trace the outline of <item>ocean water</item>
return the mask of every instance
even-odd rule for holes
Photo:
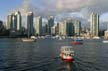
[[[82,45],[72,45],[69,43],[73,40],[72,39],[68,39],[62,40],[48,38],[44,39],[39,39],[35,42],[22,42],[20,38],[13,38],[15,39],[7,38],[1,38],[0,41],[0,71],[108,71],[108,44],[106,44],[102,43],[102,40],[84,40]],[[75,53],[74,57],[75,61],[70,63],[67,63],[63,61],[59,58],[60,48],[62,46],[72,46]]]

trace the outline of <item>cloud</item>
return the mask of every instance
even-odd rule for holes
[[[40,0],[43,1],[45,5],[44,4],[44,9],[45,7],[47,11],[48,8],[48,12],[50,10],[54,10],[55,12],[55,10],[59,12],[68,12],[79,11],[85,8],[88,8],[85,10],[97,11],[101,12],[108,11],[107,6],[108,6],[107,2],[108,4],[108,0],[46,0],[48,1],[44,0]]]
[[[84,1],[80,0],[63,0],[65,1],[61,0],[56,0],[57,4],[56,2],[56,8],[62,10],[66,10],[64,11],[68,10],[66,11],[72,11],[77,10],[84,7],[85,6],[89,5],[89,4],[91,0],[82,0]]]
[[[38,6],[37,8],[33,3],[32,5],[33,1],[32,3],[33,0],[23,0],[21,4],[17,7],[15,7],[17,8],[12,11],[20,11],[22,15],[26,15],[26,13],[31,11],[34,12],[34,15],[39,15],[39,14],[41,10]]]
[[[38,15],[46,15],[44,16],[51,15],[56,15],[62,13],[66,13],[79,12],[85,15],[87,15],[87,17],[89,16],[91,12],[98,12],[100,14],[104,13],[108,11],[108,3],[107,5],[108,1],[108,0],[23,0],[22,4],[16,9],[18,9],[24,12],[31,10],[34,11],[35,14]]]

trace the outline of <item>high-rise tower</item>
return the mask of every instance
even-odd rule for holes
[[[80,36],[81,30],[81,22],[77,20],[75,20],[74,25],[75,31],[74,29],[75,33],[75,36]]]
[[[91,20],[90,29],[90,33],[92,37],[97,36],[99,36],[99,15],[96,13],[92,13],[91,16]]]
[[[51,34],[51,27],[55,26],[54,25],[54,17],[52,16],[51,15],[48,19],[48,34],[52,35]]]
[[[38,35],[42,35],[42,18],[43,17],[39,16],[35,18],[35,34]]]
[[[17,31],[20,31],[21,29],[21,15],[19,11],[17,11],[16,13],[15,11],[15,15],[17,19]]]
[[[27,15],[27,26],[28,34],[30,35],[34,35],[34,31],[33,22],[33,12],[28,12]]]

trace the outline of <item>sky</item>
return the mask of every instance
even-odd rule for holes
[[[108,14],[108,0],[1,0],[0,5],[0,20],[1,20],[5,21],[8,14],[12,12],[17,10],[21,11],[22,15],[26,14],[24,13],[28,11],[33,11],[35,16],[46,16],[44,17],[52,15],[56,17],[57,20],[61,20],[59,19],[66,17],[64,18],[70,17],[79,18],[84,20],[86,19],[87,21],[90,17],[90,14],[93,12],[95,12],[99,14],[100,16],[100,21],[103,22],[108,22],[108,18],[107,20]]]
[[[0,20],[5,20],[7,15],[8,15],[10,11],[14,9],[20,4],[21,4],[21,1],[23,0],[0,0]]]

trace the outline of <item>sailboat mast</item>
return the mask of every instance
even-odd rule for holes
[[[30,23],[28,23],[28,39],[30,35],[30,33],[29,35],[30,27]]]
[[[108,30],[108,23],[107,25],[107,32]]]

